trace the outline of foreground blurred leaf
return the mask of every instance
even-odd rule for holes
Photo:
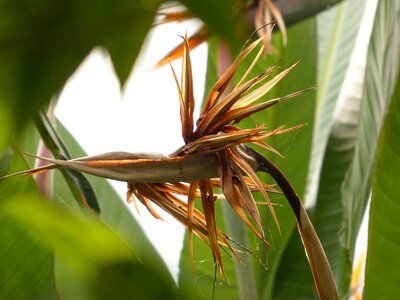
[[[0,216],[0,299],[59,299],[55,290],[54,267],[54,257],[52,251],[44,247],[34,240],[7,218]],[[27,163],[22,159],[22,154],[20,148],[26,149],[32,152],[36,151],[38,140],[38,134],[33,126],[26,127],[24,138],[17,139],[10,150],[4,153],[0,159],[0,176],[4,175],[10,172],[27,168]],[[0,207],[10,197],[17,194],[22,198],[28,198],[33,194],[38,194],[38,190],[32,178],[28,178],[25,180],[15,177],[0,181]],[[24,210],[29,210],[29,207],[25,207]]]
[[[181,2],[197,17],[206,23],[220,38],[227,39],[234,48],[235,49],[240,49],[250,31],[249,27],[245,21],[245,17],[246,10],[240,9],[238,1],[229,0],[211,1],[213,0],[199,1],[182,0]]]
[[[151,25],[154,15],[159,3],[157,0],[151,1],[133,1],[125,0],[116,2],[108,0],[103,0],[94,2],[78,1],[42,1],[36,2],[7,0],[0,3],[0,84],[0,113],[6,116],[9,120],[9,126],[0,128],[3,132],[0,136],[8,136],[11,130],[21,128],[44,103],[48,102],[53,94],[61,89],[67,79],[89,53],[93,47],[102,46],[109,50],[117,74],[122,85],[127,78],[147,32]]]
[[[17,227],[25,232],[35,240],[49,249],[55,249],[56,255],[69,265],[81,276],[88,279],[89,284],[88,288],[90,299],[109,299],[110,294],[118,298],[131,294],[136,290],[143,299],[161,299],[162,297],[171,298],[175,293],[173,287],[156,268],[143,265],[137,258],[130,247],[125,243],[93,215],[86,214],[81,215],[49,203],[45,203],[38,199],[16,197],[9,200],[0,207],[0,215],[9,220]],[[126,275],[124,279],[125,285],[121,285],[122,274]],[[31,208],[26,211],[26,207]]]
[[[1,210],[2,216],[8,218],[18,227],[23,230],[33,238],[51,249],[54,247],[56,252],[73,266],[89,276],[100,263],[111,263],[117,261],[135,261],[136,258],[129,248],[107,228],[98,220],[94,216],[86,215],[84,218],[55,206],[51,205],[33,197],[29,197],[25,200],[18,197],[9,199],[2,205]],[[25,210],[29,206],[29,211]]]
[[[1,257],[0,268],[0,299],[58,299],[55,287],[54,272],[53,253],[35,241],[6,217],[2,216],[0,211],[0,253]]]
[[[400,263],[398,257],[400,250],[400,220],[398,216],[400,215],[400,187],[398,183],[400,176],[400,102],[400,77],[398,77],[397,84],[397,89],[395,93],[383,128],[378,147],[376,172],[373,179],[373,189],[370,210],[367,261],[365,279],[364,299],[396,299],[400,298],[400,278],[398,274],[400,267]]]

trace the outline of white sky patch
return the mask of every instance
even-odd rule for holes
[[[155,64],[183,39],[177,35],[191,34],[198,26],[198,22],[188,22],[179,24],[169,24],[157,27],[148,36],[133,72],[127,82],[124,91],[120,91],[119,84],[112,66],[111,60],[106,51],[94,49],[68,81],[60,96],[56,111],[56,115],[72,134],[89,155],[113,151],[126,151],[131,152],[144,151],[168,154],[180,147],[183,143],[179,113],[179,100],[176,87],[171,70],[168,65],[158,69],[153,68]],[[184,228],[166,213],[160,213],[166,222],[155,220],[142,205],[138,216],[132,204],[128,206],[167,265],[173,276],[177,280]],[[196,102],[195,118],[198,114],[203,95],[206,65],[207,45],[201,45],[191,52],[194,82],[194,91]],[[124,200],[126,193],[126,183],[109,181]],[[173,65],[180,79],[181,61],[177,60]]]

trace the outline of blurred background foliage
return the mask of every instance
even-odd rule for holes
[[[399,113],[400,1],[370,0],[325,1],[303,0],[276,0],[277,5],[288,27],[287,36],[288,44],[284,47],[280,32],[274,33],[270,55],[261,59],[254,71],[256,75],[278,59],[283,68],[300,60],[300,65],[267,95],[269,99],[313,86],[318,88],[243,122],[243,126],[263,123],[269,128],[305,124],[303,128],[294,133],[275,137],[268,142],[286,157],[269,156],[283,171],[307,205],[317,232],[325,248],[342,297],[357,296],[356,286],[350,286],[356,239],[367,204],[371,198],[368,251],[365,279],[365,299],[399,299],[399,264],[396,255],[400,248],[398,179],[400,155],[398,147]],[[0,182],[0,299],[193,299],[212,298],[214,267],[210,250],[195,239],[195,264],[192,272],[187,238],[182,252],[178,285],[173,280],[165,265],[123,202],[105,180],[65,171],[54,175],[51,194],[45,200],[33,178],[10,178]],[[82,157],[84,152],[64,127],[49,120],[42,112],[62,88],[67,80],[94,47],[101,46],[109,52],[122,88],[125,84],[162,1],[97,1],[93,3],[82,1],[20,1],[0,0],[0,176],[33,166],[34,160],[24,156],[22,152],[37,153],[40,137],[56,158]],[[222,282],[216,286],[215,299],[312,299],[317,297],[308,264],[295,225],[295,220],[282,195],[276,195],[273,200],[283,206],[276,208],[282,230],[282,237],[271,226],[271,219],[266,209],[262,214],[269,240],[273,241],[274,249],[263,249],[225,204],[217,208],[221,226],[236,240],[253,251],[266,265],[248,254],[242,254],[242,264],[226,256],[225,270],[230,283]],[[254,28],[254,10],[259,1],[245,3],[249,9],[238,9],[236,0],[190,1],[180,1],[209,28],[206,92],[216,79],[221,41],[228,42],[233,54],[237,52]],[[239,79],[251,61],[251,56],[237,74]],[[271,183],[271,178],[263,177],[264,182]]]

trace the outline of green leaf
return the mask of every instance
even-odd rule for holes
[[[88,293],[91,299],[108,299],[111,294],[118,298],[136,291],[142,297],[148,299],[159,299],[163,296],[170,298],[174,296],[174,288],[157,269],[145,265],[140,262],[132,249],[94,215],[84,214],[78,214],[57,205],[46,203],[39,199],[31,197],[16,197],[8,199],[0,208],[0,216],[9,220],[18,228],[50,250],[54,248],[56,255],[73,268],[78,276],[82,276],[88,280]],[[126,284],[122,285],[122,278]],[[27,212],[26,207],[31,208]]]
[[[398,275],[400,267],[398,256],[400,249],[400,224],[399,220],[400,208],[400,203],[399,198],[400,188],[398,181],[400,174],[400,135],[400,77],[398,77],[397,84],[397,88],[392,100],[379,142],[377,156],[377,165],[373,180],[372,198],[370,209],[367,260],[365,278],[364,299],[396,299],[400,297],[400,291],[398,288],[400,284],[400,279]],[[399,24],[399,18],[397,18],[397,24]]]
[[[81,62],[95,46],[103,46],[109,50],[117,73],[123,85],[139,51],[145,36],[150,27],[156,10],[159,4],[158,0],[150,1],[133,1],[127,0],[115,2],[108,0],[103,0],[92,3],[84,1],[42,1],[38,3],[32,3],[28,1],[17,2],[8,0],[1,2],[0,17],[0,97],[0,112],[9,119],[8,125],[1,128],[0,140],[8,137],[16,129],[21,129],[37,110],[50,100],[54,93],[60,91],[68,77],[74,72]]]
[[[370,19],[366,19],[358,31],[363,35],[367,35],[364,42],[360,39],[355,46],[355,53],[351,59],[339,98],[333,119],[322,165],[317,197],[317,201],[314,211],[314,222],[317,231],[325,248],[336,278],[341,296],[348,294],[351,270],[351,261],[356,238],[370,190],[370,176],[373,169],[376,144],[389,101],[390,87],[393,83],[393,68],[391,64],[397,66],[396,60],[399,54],[395,52],[395,47],[384,45],[390,40],[390,28],[378,27],[386,17],[380,15],[379,10],[375,13],[374,7],[370,6],[367,12]],[[362,55],[358,51],[365,49],[365,44],[370,40],[369,50],[366,65],[365,83],[363,72],[359,73],[354,70],[363,70],[365,63]],[[373,32],[369,37],[368,23],[375,16],[375,20]],[[347,232],[341,236],[343,243],[338,236],[341,226],[346,228]],[[385,79],[378,81],[377,77]],[[354,10],[359,10],[358,5]]]
[[[395,85],[399,67],[400,53],[400,38],[399,23],[400,1],[379,1],[374,21],[374,25],[368,50],[365,80],[363,90],[363,96],[359,122],[359,132],[353,162],[346,176],[342,191],[342,202],[344,206],[344,223],[342,228],[341,239],[345,247],[349,248],[352,255],[359,228],[370,192],[371,177],[375,162],[375,157],[379,135],[383,124]]]
[[[338,234],[342,219],[342,211],[338,194],[341,190],[334,183],[341,180],[337,178],[342,174],[342,180],[348,164],[346,160],[339,160],[334,156],[338,150],[331,137],[327,143],[332,125],[334,108],[340,93],[349,64],[365,3],[364,1],[358,0],[357,1],[343,2],[332,9],[318,16],[319,73],[318,102],[314,130],[311,165],[310,164],[308,189],[305,202],[313,204],[312,220],[318,235],[324,247],[337,282],[344,280],[345,290],[342,294],[347,292],[350,268],[344,253],[339,243]],[[314,291],[314,284],[311,277],[307,275],[301,282],[303,292],[295,296],[309,299],[318,297]],[[308,263],[305,259],[297,260],[293,259],[289,263],[297,270],[307,270]],[[327,147],[322,167],[321,175],[319,174],[322,162],[322,156],[325,151]],[[302,245],[296,237],[297,245]],[[317,192],[317,199],[314,199]]]
[[[9,219],[19,228],[23,230],[31,237],[50,249],[54,248],[57,254],[67,261],[78,270],[90,275],[98,263],[110,263],[115,261],[136,260],[136,258],[128,247],[103,224],[93,216],[87,215],[83,217],[77,214],[57,206],[44,203],[40,198],[29,197],[25,200],[20,197],[14,197],[7,200],[1,207],[1,215]],[[29,206],[29,211],[25,210]]]
[[[354,46],[365,4],[365,0],[357,0],[353,1],[345,1],[322,13],[317,16],[318,42],[318,78],[317,101],[316,115],[313,138],[312,157],[309,174],[310,181],[308,189],[306,202],[314,203],[315,199],[319,172],[322,163],[322,159],[332,125],[333,114],[335,105],[340,93]]]
[[[228,40],[235,49],[240,49],[250,32],[250,29],[245,18],[246,9],[238,9],[238,3],[232,0],[226,0],[214,1],[210,0],[200,1],[183,0],[182,2],[195,16],[199,18],[210,27],[213,33],[217,34],[220,38]]]
[[[62,172],[64,178],[78,203],[82,202],[96,212],[100,212],[98,201],[90,184],[84,175],[78,172],[68,169],[63,168],[59,170]],[[48,150],[49,149],[55,158],[67,160],[71,158],[65,145],[47,116],[42,112],[40,112],[38,117],[35,119],[35,123]]]
[[[22,230],[16,226],[7,218],[0,216],[0,253],[1,257],[0,264],[0,299],[57,299],[58,297],[55,289],[54,266],[54,258],[53,253],[35,241]],[[32,152],[36,151],[38,140],[38,135],[33,125],[26,128],[26,135],[15,141],[10,149],[2,154],[0,161],[0,176],[4,175],[11,172],[23,169],[27,167],[27,162],[22,159],[22,154],[20,151],[20,147]],[[0,207],[11,197],[17,194],[22,198],[26,198],[33,194],[38,194],[38,190],[32,178],[28,178],[24,180],[15,177],[0,181]]]
[[[1,261],[0,266],[0,299],[58,299],[57,293],[55,287],[54,272],[53,253],[32,239],[22,230],[16,226],[6,218],[0,216],[0,242],[2,246],[0,248]]]

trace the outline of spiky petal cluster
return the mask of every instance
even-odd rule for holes
[[[217,198],[214,192],[215,187],[221,188],[225,198],[245,224],[262,240],[266,242],[260,215],[252,193],[255,189],[261,193],[279,230],[279,224],[271,202],[266,191],[266,185],[261,182],[253,169],[241,152],[240,145],[246,143],[252,143],[272,151],[277,152],[263,141],[267,137],[285,132],[295,128],[268,130],[262,125],[251,129],[242,129],[236,126],[242,119],[271,106],[288,97],[296,96],[297,92],[284,98],[273,99],[262,103],[255,103],[262,97],[296,65],[294,65],[267,80],[276,69],[275,65],[253,78],[247,77],[265,47],[261,46],[256,59],[250,68],[236,86],[230,89],[235,72],[242,61],[259,45],[262,39],[247,44],[234,62],[211,89],[205,102],[195,128],[193,117],[194,102],[192,70],[190,58],[188,37],[184,36],[184,43],[181,84],[172,68],[177,87],[180,103],[180,112],[182,128],[182,136],[186,144],[174,152],[170,157],[181,157],[212,153],[216,155],[218,167],[218,179],[207,178],[186,183],[172,184],[130,184],[128,193],[130,198],[133,193],[148,209],[157,218],[161,218],[149,203],[153,202],[172,215],[179,221],[188,227],[190,243],[192,246],[192,237],[194,233],[211,248],[215,262],[222,275],[223,271],[220,246],[227,246],[234,253],[234,249],[229,245],[227,236],[222,233],[217,227],[215,217],[215,202]],[[201,198],[203,213],[194,208],[194,202],[197,197]],[[179,199],[178,194],[187,196],[187,203]]]

